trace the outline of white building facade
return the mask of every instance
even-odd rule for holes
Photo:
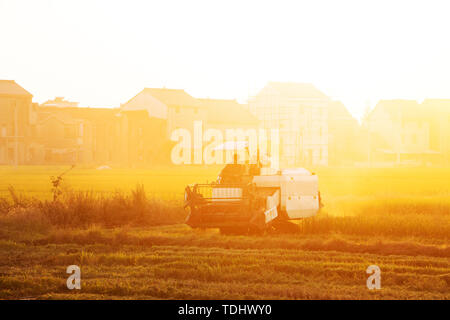
[[[281,167],[308,166],[326,166],[328,162],[328,109],[331,99],[310,84],[296,83],[269,82],[258,94],[249,101],[249,109],[261,122],[261,126],[265,129],[278,129],[280,137],[279,146],[279,158]]]

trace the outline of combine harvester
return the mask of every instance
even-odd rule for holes
[[[186,223],[193,228],[219,228],[222,234],[260,234],[273,231],[286,232],[293,232],[298,229],[298,225],[289,221],[302,219],[315,216],[322,206],[318,184],[318,177],[304,168],[299,168],[276,170],[269,167],[263,167],[259,160],[259,151],[256,164],[237,164],[237,154],[234,155],[234,163],[225,165],[216,181],[208,184],[196,184],[185,187],[185,208],[189,208],[189,214]]]

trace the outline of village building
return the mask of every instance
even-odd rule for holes
[[[118,108],[45,107],[41,105],[36,108],[37,115],[36,132],[33,153],[33,163],[68,163],[122,165],[131,166],[140,166],[154,164],[160,164],[168,161],[168,157],[164,157],[162,150],[169,148],[166,139],[159,139],[166,134],[166,121],[155,117],[150,117],[146,111],[134,110],[125,111]]]
[[[91,108],[48,106],[40,105],[35,108],[37,119],[35,126],[35,133],[31,153],[31,158],[32,162],[41,164],[46,163],[52,164],[59,163],[100,163],[98,164],[118,162],[120,161],[114,157],[119,153],[120,120],[116,115],[118,111],[117,109],[102,108]]]
[[[203,131],[210,129],[217,129],[221,131],[225,140],[227,129],[258,129],[259,122],[247,109],[244,105],[238,103],[234,100],[212,99],[196,99],[183,90],[179,89],[157,88],[145,88],[135,96],[127,102],[121,105],[120,112],[141,111],[145,111],[151,117],[157,118],[166,121],[166,134],[164,138],[168,141],[172,138],[172,134],[175,130],[180,129],[186,130],[193,136],[195,123],[201,123]],[[203,151],[194,149],[204,147],[203,143],[199,145],[192,143],[192,154]],[[170,146],[174,144],[167,143]]]
[[[78,107],[79,103],[77,102],[73,102],[66,100],[64,100],[64,97],[56,97],[56,98],[52,100],[48,100],[40,105],[43,107],[59,107],[63,108],[72,107]]]
[[[181,89],[153,88],[145,88],[127,102],[121,105],[120,109],[123,111],[142,110],[147,111],[149,117],[161,119],[167,121],[167,131],[166,135],[168,138],[175,129],[183,128],[193,132],[193,127],[194,121],[199,120],[206,121],[207,113],[206,108],[196,99]]]
[[[258,129],[260,121],[248,110],[248,105],[240,104],[236,100],[220,99],[211,99],[198,99],[206,110],[206,128],[213,128],[218,129],[224,132],[228,129]]]
[[[0,80],[0,164],[16,165],[26,163],[28,159],[27,149],[33,136],[32,127],[35,121],[32,110],[32,95],[13,80]]]
[[[324,94],[311,84],[304,83],[278,82],[269,82],[258,94],[249,101],[250,111],[262,121],[263,128],[270,129],[278,129],[280,137],[279,148],[280,155],[279,156],[281,167],[292,167],[300,165],[328,165],[328,127],[327,125],[328,113],[327,107],[331,100]]]
[[[428,116],[430,132],[429,134],[430,138],[430,149],[434,151],[438,151],[440,155],[436,161],[440,164],[450,164],[450,99],[426,99],[421,103]]]
[[[331,99],[313,85],[308,83],[278,82],[269,82],[249,103],[250,111],[261,120],[263,128],[278,129],[280,133],[280,144],[279,148],[281,165],[285,167],[306,166],[350,165],[358,160],[358,145],[356,137],[359,133],[359,124],[351,115],[342,103]]]
[[[362,140],[361,135],[361,128],[358,122],[350,113],[343,103],[336,101],[331,101],[328,106],[328,115],[327,119],[328,133],[328,165],[333,166],[351,166],[363,160],[365,155],[364,150],[365,141]]]
[[[145,166],[159,164],[171,164],[170,154],[176,142],[170,140],[174,130],[185,129],[194,133],[194,123],[201,121],[203,130],[216,129],[221,131],[225,141],[227,129],[279,130],[279,157],[281,167],[306,166],[333,166],[352,165],[363,158],[371,165],[378,163],[393,165],[409,164],[414,165],[435,164],[448,165],[450,161],[450,100],[438,99],[427,99],[421,103],[411,100],[381,100],[364,120],[362,128],[350,114],[343,104],[328,97],[311,84],[270,82],[246,105],[233,100],[217,99],[196,99],[182,89],[146,88],[118,108],[84,108],[59,96],[40,105],[32,102],[33,95],[12,80],[0,80],[0,165],[43,164],[79,164],[86,165]],[[200,147],[205,148],[206,142]]]
[[[424,104],[420,104],[414,100],[380,100],[364,122],[368,132],[367,144],[369,149],[368,160],[372,163],[383,163],[401,165],[409,164],[414,165],[431,163],[440,158],[441,151],[437,148],[433,150],[431,140],[432,124],[431,119],[432,115]]]

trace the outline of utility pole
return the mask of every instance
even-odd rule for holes
[[[371,134],[370,130],[371,128],[370,121],[369,119],[367,123],[368,125],[368,164],[370,168],[371,166]]]
[[[18,154],[19,147],[18,136],[18,112],[17,103],[15,102],[13,103],[14,111],[14,128],[15,144],[15,148],[14,157],[15,165],[17,168],[19,159]]]
[[[371,122],[372,120],[370,107],[370,103],[371,102],[367,101],[364,113],[362,120],[362,124],[367,126],[367,163],[368,167],[371,167],[372,161],[371,148]]]

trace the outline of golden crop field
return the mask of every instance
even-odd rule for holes
[[[100,171],[88,168],[75,168],[64,177],[60,205],[53,205],[50,178],[64,171],[68,167],[0,167],[0,298],[53,299],[127,299],[136,298],[159,299],[442,299],[450,299],[450,169],[433,168],[345,169],[316,169],[325,208],[315,217],[299,222],[299,232],[287,234],[268,234],[260,236],[224,236],[214,229],[194,230],[183,224],[182,199],[185,185],[189,183],[213,181],[221,168],[191,168],[117,169]],[[66,286],[66,267],[73,264],[82,267],[82,290],[68,290]],[[381,290],[368,290],[366,269],[371,264],[381,268]]]

